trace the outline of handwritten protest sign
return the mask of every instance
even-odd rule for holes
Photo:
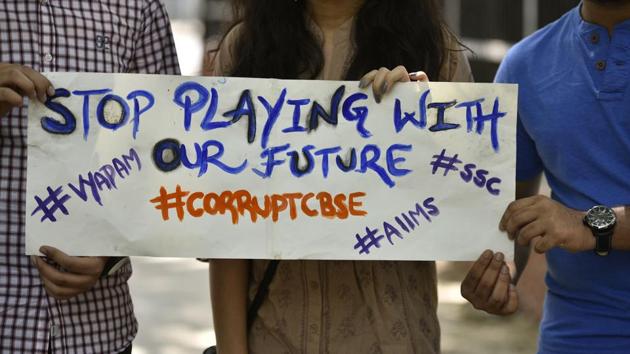
[[[47,75],[56,88],[56,95],[45,104],[33,102],[30,107],[28,133],[28,171],[26,217],[28,254],[36,254],[41,245],[53,245],[73,255],[133,255],[232,258],[445,260],[473,260],[487,247],[511,255],[512,246],[497,228],[501,214],[514,195],[515,137],[517,90],[515,85],[448,83],[400,83],[377,105],[368,89],[359,89],[356,82],[276,80],[208,77],[202,78],[168,76],[53,73]]]

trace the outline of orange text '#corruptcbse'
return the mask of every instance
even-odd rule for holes
[[[178,184],[173,192],[168,192],[164,185],[160,189],[160,195],[150,200],[161,213],[162,219],[166,221],[170,219],[172,210],[181,222],[186,215],[196,218],[205,216],[224,215],[230,213],[232,224],[238,224],[242,216],[248,215],[252,222],[256,222],[258,218],[267,219],[277,222],[281,214],[287,214],[292,221],[300,215],[311,217],[321,217],[331,219],[346,219],[351,216],[363,216],[368,213],[360,208],[364,205],[361,199],[367,195],[362,192],[332,194],[328,192],[323,192],[269,194],[261,197],[251,195],[247,190],[225,191],[218,193],[183,190]]]

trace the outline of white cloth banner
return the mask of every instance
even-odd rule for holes
[[[486,248],[512,255],[512,245],[498,229],[499,218],[514,195],[517,85],[454,83],[400,83],[377,104],[370,89],[359,89],[357,82],[317,81],[74,73],[49,73],[57,94],[45,104],[33,102],[29,110],[27,203],[26,208],[27,254],[37,254],[41,245],[52,245],[72,255],[308,259],[473,260]]]

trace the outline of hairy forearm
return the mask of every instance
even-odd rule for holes
[[[248,352],[246,316],[248,300],[249,260],[211,260],[210,265],[210,290],[218,351],[222,354],[244,354]]]
[[[623,207],[616,207],[614,208],[617,218],[617,224],[612,239],[612,250],[630,250],[630,206],[625,206]]]

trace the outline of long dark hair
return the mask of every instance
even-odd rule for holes
[[[356,80],[370,70],[382,67],[392,68],[398,65],[403,65],[409,70],[423,70],[436,81],[448,50],[448,33],[436,0],[366,0],[356,15],[353,36],[355,49],[353,58],[345,76],[349,80]],[[324,60],[320,44],[308,28],[306,9],[306,0],[233,0],[235,20],[231,28],[238,26],[238,36],[232,48],[234,61],[228,74],[232,76],[288,79],[303,78],[315,78],[322,69]]]

